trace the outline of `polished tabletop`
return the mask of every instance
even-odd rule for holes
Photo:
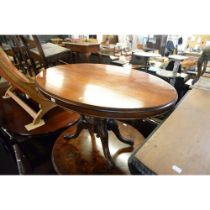
[[[37,75],[36,80],[37,86],[42,93],[53,102],[70,109],[93,116],[118,118],[119,119],[126,119],[146,117],[160,113],[167,110],[174,105],[177,99],[177,94],[175,88],[163,80],[157,77],[144,72],[139,71],[129,68],[110,65],[98,64],[69,64],[67,65],[62,65],[49,68]]]

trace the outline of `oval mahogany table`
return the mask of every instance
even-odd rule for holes
[[[47,69],[36,76],[36,84],[41,93],[45,95],[50,100],[61,106],[78,112],[81,114],[81,118],[77,125],[77,129],[74,135],[67,135],[63,137],[66,139],[70,139],[78,137],[82,129],[88,129],[90,133],[96,133],[96,137],[100,137],[102,143],[104,154],[110,166],[114,166],[114,163],[111,157],[108,146],[108,130],[113,131],[119,140],[132,145],[134,143],[128,139],[122,137],[119,130],[116,121],[113,119],[140,119],[158,115],[170,109],[175,103],[177,99],[177,94],[175,89],[170,84],[159,78],[149,74],[128,68],[109,65],[97,64],[70,64],[52,67]]]

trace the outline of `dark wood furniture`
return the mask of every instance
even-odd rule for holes
[[[10,56],[10,59],[17,68],[25,74],[29,76],[34,76],[34,66],[32,62],[33,62],[28,55],[27,50],[21,41],[19,35],[8,35],[7,38],[7,42],[2,44],[2,47],[8,56]]]
[[[15,164],[17,164],[18,172],[20,174],[48,174],[48,169],[50,164],[50,160],[52,148],[53,143],[58,136],[66,129],[70,126],[74,124],[79,118],[79,114],[71,111],[66,111],[59,107],[57,107],[46,114],[44,117],[46,124],[36,129],[29,131],[23,126],[31,122],[31,118],[12,98],[4,99],[2,97],[8,88],[8,83],[4,83],[4,85],[0,84],[0,138],[2,139],[2,143],[6,149],[6,150],[13,158]],[[22,99],[28,101],[35,108],[37,108],[33,101],[25,98],[22,94]],[[46,160],[49,164],[46,165]]]
[[[121,136],[117,125],[115,119],[142,119],[158,115],[167,111],[173,107],[177,99],[177,95],[176,91],[171,85],[155,76],[135,70],[110,65],[94,64],[70,64],[49,68],[37,75],[36,82],[38,89],[49,99],[59,105],[83,114],[78,124],[77,129],[74,135],[68,135],[64,137],[67,139],[71,139],[79,136],[80,132],[84,129],[88,129],[92,133],[96,133],[97,137],[100,137],[102,143],[105,156],[110,166],[115,165],[111,157],[108,146],[108,130],[113,131],[120,141],[133,145],[133,142]]]
[[[75,121],[79,119],[79,114],[75,112],[69,111],[64,111],[61,107],[57,107],[48,112],[44,117],[46,124],[33,130],[28,131],[25,127],[24,125],[30,123],[31,121],[31,117],[11,98],[6,99],[6,100],[1,97],[0,104],[0,122],[1,126],[10,131],[14,133],[27,136],[28,135],[37,135],[48,134],[60,129],[61,128],[65,127],[66,128],[71,125]],[[36,104],[31,100],[28,102],[35,108],[36,108]],[[1,96],[2,96],[6,89],[6,87],[3,89],[1,89]],[[23,100],[27,100],[22,96]],[[22,93],[18,93],[16,94],[20,94]]]
[[[100,48],[100,44],[98,43],[81,42],[76,43],[72,42],[63,42],[64,47],[68,48],[69,49],[73,52],[76,52],[77,56],[76,61],[78,61],[78,55],[79,53],[83,53],[85,56],[85,61],[88,63],[90,63],[90,57],[91,53],[98,53]]]
[[[148,37],[148,39],[146,43],[147,48],[149,48],[151,52],[151,47],[152,49],[152,51],[157,50],[158,50],[161,55],[164,55],[167,38],[167,35],[154,35],[154,36],[152,43]],[[143,49],[146,51],[144,47]]]
[[[210,102],[210,90],[194,89],[189,91],[174,111],[162,125],[147,139],[145,144],[136,151],[137,152],[130,157],[129,164],[132,171],[137,174],[149,174],[153,173],[163,175],[171,174],[176,175],[210,174],[210,155],[209,151],[210,139],[209,140],[210,132],[209,126],[210,112],[209,106]]]
[[[52,153],[52,161],[55,169],[58,174],[75,174],[79,175],[92,174],[96,175],[99,174],[110,174],[114,175],[125,174],[123,175],[130,174],[127,162],[134,149],[138,148],[142,143],[143,145],[145,139],[141,133],[130,125],[121,122],[117,122],[118,125],[121,132],[126,138],[133,139],[134,143],[133,147],[126,144],[117,140],[115,135],[109,131],[109,145],[110,153],[113,158],[114,164],[115,162],[115,167],[110,168],[103,154],[103,150],[99,139],[95,135],[91,135],[87,130],[83,130],[80,135],[80,136],[67,142],[65,141],[64,136],[70,133],[74,134],[76,130],[76,126],[73,126],[60,135],[55,142]]]
[[[48,101],[41,95],[36,91],[34,80],[27,77],[19,71],[17,69],[11,62],[5,52],[0,48],[0,75],[6,80],[10,83],[10,87],[6,90],[4,97],[6,101],[7,98],[11,98],[15,101],[32,117],[33,121],[29,124],[25,126],[27,130],[31,130],[36,128],[45,124],[44,120],[42,119],[45,114],[49,111],[55,107],[56,106],[52,102]],[[27,97],[33,100],[38,105],[37,109],[34,109],[26,102],[20,97],[16,94],[16,90],[18,90]]]
[[[30,56],[34,61],[34,62],[38,61],[46,68],[57,64],[66,63],[70,63],[72,60],[72,55],[70,50],[64,47],[51,43],[49,43],[41,44],[37,36],[35,35],[33,35],[33,40],[27,39],[23,36],[21,36],[23,42],[28,49],[28,52]]]
[[[146,71],[148,70],[149,66],[149,62],[150,58],[161,57],[161,55],[157,53],[150,52],[140,51],[136,51],[132,52],[131,64],[135,64],[142,65],[142,68]]]
[[[18,65],[16,65],[18,69],[22,71],[26,76],[34,77],[37,71],[38,72],[42,67],[41,65],[36,63],[30,56],[28,49],[23,43],[20,35],[15,35],[11,37],[13,43],[11,46],[12,50],[14,54],[14,59],[15,57],[18,62]]]

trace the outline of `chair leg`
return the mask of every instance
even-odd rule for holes
[[[10,86],[5,93],[4,96],[2,96],[3,99],[7,99],[11,97],[10,96],[8,93],[13,91],[15,89],[11,86]]]
[[[25,128],[29,131],[39,127],[45,124],[45,122],[42,118],[46,113],[56,106],[56,105],[53,104],[53,105],[46,107],[40,109],[34,118],[32,123],[31,123],[27,125],[25,125]]]
[[[14,87],[10,86],[7,90],[4,96],[3,97],[4,99],[12,97],[11,98],[14,100],[29,114],[30,114],[33,119],[33,122],[27,125],[25,125],[25,128],[29,131],[39,127],[45,124],[45,122],[42,118],[45,114],[56,106],[57,105],[46,102],[42,103],[42,106],[40,103],[40,109],[37,113],[21,99],[13,93]]]

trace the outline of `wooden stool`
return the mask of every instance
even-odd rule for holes
[[[72,174],[76,175],[95,174],[130,174],[128,167],[127,161],[131,154],[135,148],[140,146],[144,141],[144,136],[134,128],[129,125],[124,123],[118,122],[119,127],[122,135],[126,137],[134,140],[134,147],[132,147],[119,141],[116,137],[113,132],[109,131],[109,148],[116,167],[110,169],[106,160],[103,153],[102,146],[100,139],[99,139],[94,136],[90,136],[89,130],[83,130],[78,138],[73,139],[68,141],[64,140],[63,136],[68,133],[69,134],[73,134],[76,129],[76,125],[68,129],[62,134],[59,137],[55,142],[52,154],[52,161],[55,169],[58,174]]]

